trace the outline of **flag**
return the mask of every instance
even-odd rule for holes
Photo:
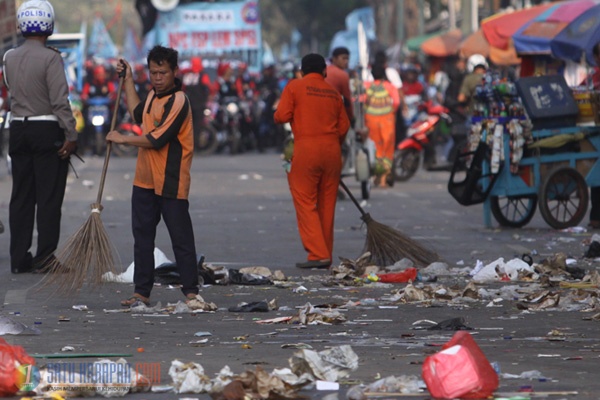
[[[141,42],[132,27],[128,27],[126,33],[124,40],[123,49],[123,56],[128,60],[135,63],[143,63],[145,56],[142,47]]]
[[[118,54],[118,51],[104,23],[101,18],[97,17],[94,21],[92,27],[92,31],[90,35],[87,54],[89,55],[106,59],[116,58]]]

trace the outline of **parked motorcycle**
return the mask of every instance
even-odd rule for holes
[[[424,168],[429,171],[450,170],[454,161],[460,153],[467,150],[467,139],[465,134],[457,134],[451,135],[452,120],[448,114],[448,109],[429,100],[419,105],[419,116],[410,126],[407,132],[407,137],[399,143],[393,159],[393,171],[391,179],[401,182],[409,180],[416,172],[423,161]],[[443,155],[445,159],[438,159],[439,154]]]

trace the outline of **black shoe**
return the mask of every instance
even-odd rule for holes
[[[18,268],[12,268],[11,266],[11,272],[14,274],[30,273],[32,271],[33,267],[33,258],[30,252],[27,252],[24,258],[24,262],[22,262]]]
[[[17,274],[28,273],[32,272],[33,268],[32,266],[28,266],[30,267],[17,268],[11,269],[11,271],[13,274]]]
[[[327,259],[322,259],[324,260],[310,260],[305,262],[297,263],[295,267],[303,269],[322,268],[329,268],[331,265],[331,260]]]
[[[30,272],[34,274],[44,274],[58,272],[62,271],[62,265],[58,261],[54,255],[50,255],[52,256],[47,257],[43,262],[39,263],[34,262],[33,268]]]

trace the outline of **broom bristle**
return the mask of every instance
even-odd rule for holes
[[[89,218],[67,242],[63,248],[56,253],[56,257],[49,265],[49,273],[43,286],[56,286],[57,292],[64,294],[72,294],[82,288],[86,282],[92,286],[99,286],[102,282],[103,275],[109,272],[115,273],[115,265],[112,246],[101,220],[99,212],[92,212]]]
[[[404,258],[411,259],[417,266],[427,266],[432,263],[439,260],[437,253],[425,247],[413,239],[402,233],[390,227],[373,220],[368,213],[363,219],[367,226],[367,234],[363,253],[370,252],[371,256],[370,260],[374,265],[383,266],[389,266]]]

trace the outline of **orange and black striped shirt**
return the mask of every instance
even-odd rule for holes
[[[176,81],[176,87],[171,91],[158,96],[153,89],[148,95],[145,102],[141,102],[134,111],[134,119],[142,125],[143,134],[147,136],[154,148],[139,148],[134,181],[133,185],[147,189],[153,189],[157,195],[169,198],[180,199],[188,199],[190,184],[190,172],[193,155],[193,134],[191,109],[189,100],[181,89],[180,81]]]

